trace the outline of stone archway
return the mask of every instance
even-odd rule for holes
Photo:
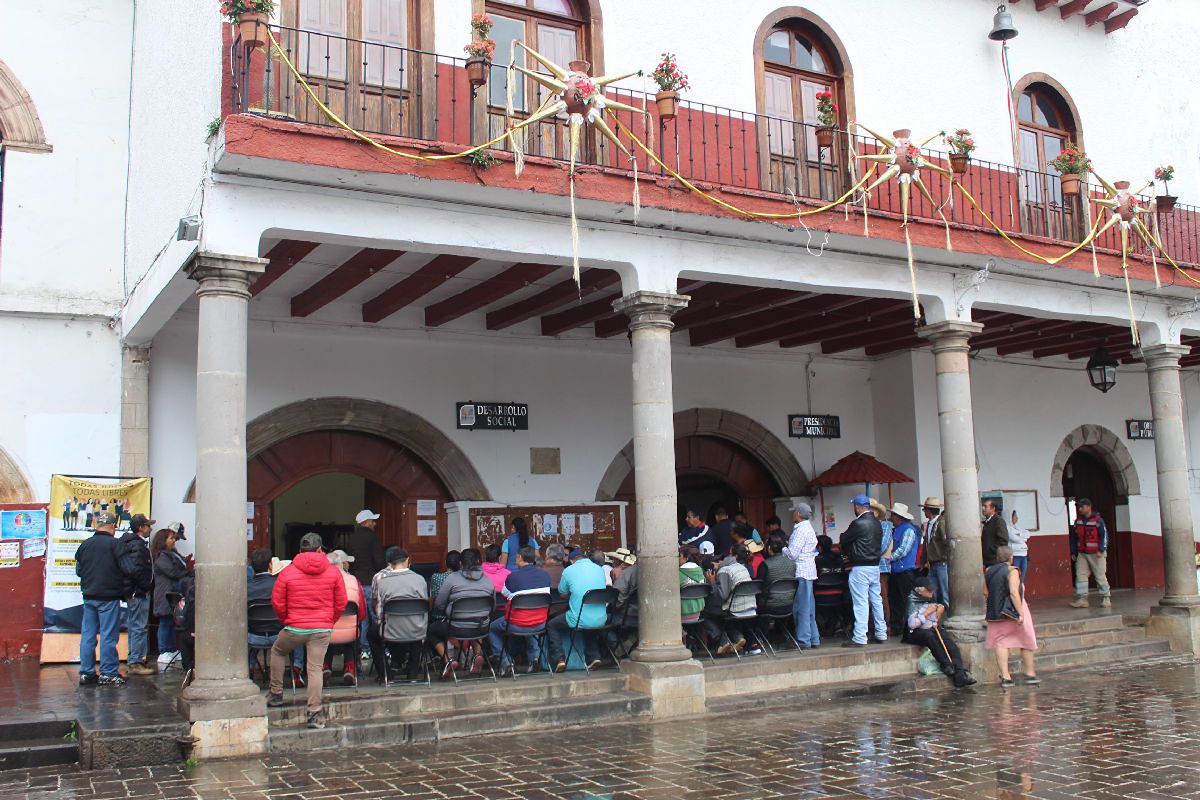
[[[4,62],[0,59],[0,136],[6,149],[27,152],[49,152],[53,149],[46,141],[44,130],[32,99],[14,73]]]
[[[796,459],[781,440],[762,425],[747,416],[728,410],[705,408],[695,408],[675,413],[674,418],[674,432],[676,440],[694,435],[716,437],[732,442],[755,456],[766,469],[784,496],[805,496],[808,492],[808,478]],[[612,501],[619,492],[622,484],[633,469],[634,461],[633,439],[616,455],[604,474],[596,493],[596,501]]]
[[[1063,497],[1063,475],[1069,460],[1076,451],[1082,450],[1098,458],[1110,471],[1115,487],[1118,504],[1125,504],[1129,496],[1140,494],[1140,482],[1130,453],[1122,441],[1111,431],[1101,425],[1087,424],[1076,428],[1063,439],[1054,458],[1050,479],[1050,496]]]
[[[465,454],[443,433],[423,418],[409,411],[378,401],[344,397],[312,398],[287,404],[257,417],[247,425],[247,456],[252,459],[274,446],[301,434],[319,431],[344,431],[370,434],[406,448],[422,460],[445,486],[454,500],[491,500],[491,496],[481,478]],[[194,480],[185,497],[185,502],[194,502]]]
[[[36,501],[35,493],[30,483],[21,469],[2,447],[0,449],[0,503],[31,503]]]

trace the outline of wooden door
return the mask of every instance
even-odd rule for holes
[[[1130,585],[1124,574],[1132,568],[1124,568],[1121,548],[1117,531],[1117,510],[1115,486],[1109,469],[1101,460],[1084,451],[1077,451],[1069,458],[1068,465],[1072,478],[1064,478],[1064,495],[1073,500],[1084,496],[1092,501],[1094,510],[1103,518],[1108,531],[1107,575],[1110,584],[1113,588]]]

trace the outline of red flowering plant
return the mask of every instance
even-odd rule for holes
[[[252,13],[262,13],[268,16],[272,15],[275,9],[275,0],[220,0],[220,13],[232,23],[239,23],[244,15]]]
[[[837,104],[834,102],[832,92],[827,90],[816,93],[815,97],[817,102],[817,116],[819,124],[824,127],[832,127],[836,126],[838,109]]]
[[[910,143],[905,147],[905,152],[909,161],[915,164],[918,164],[921,157],[921,153],[918,147]]]
[[[674,91],[683,91],[691,88],[687,76],[679,70],[674,54],[668,53],[662,53],[660,62],[651,74],[651,78],[656,82],[661,92]]]
[[[968,156],[976,147],[975,143],[970,130],[965,128],[955,129],[953,134],[944,137],[944,143],[951,148],[952,153],[957,155]]]
[[[1091,170],[1091,162],[1084,151],[1078,149],[1069,141],[1066,147],[1049,163],[1062,174],[1070,174],[1085,175]]]
[[[587,105],[597,95],[597,87],[589,78],[585,77],[578,78],[574,85],[574,93],[577,101]]]
[[[481,58],[492,62],[495,53],[496,43],[489,35],[494,23],[487,14],[476,14],[471,18],[472,39],[470,43],[464,47],[464,51],[472,58]]]
[[[1170,165],[1156,167],[1154,174],[1155,180],[1163,182],[1164,188],[1164,193],[1169,194],[1169,181],[1174,179],[1174,167]]]

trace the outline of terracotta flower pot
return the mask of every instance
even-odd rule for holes
[[[241,16],[238,23],[239,36],[244,47],[250,48],[262,46],[268,41],[266,27],[269,21],[267,14],[260,12],[248,12]]]
[[[1064,196],[1076,196],[1080,194],[1081,188],[1081,176],[1076,173],[1062,173],[1060,177],[1062,192]]]
[[[662,120],[669,120],[674,119],[677,115],[678,92],[674,90],[656,92],[655,98],[659,116]]]
[[[815,128],[815,136],[818,147],[823,148],[828,148],[832,147],[836,130],[836,126],[828,126],[822,125]]]
[[[962,175],[967,173],[970,160],[969,154],[961,153],[951,153],[949,157],[952,173],[958,175]]]
[[[465,63],[466,71],[469,82],[473,88],[477,88],[487,83],[489,73],[492,62],[481,56],[475,56],[467,59]]]
[[[1170,213],[1175,207],[1177,200],[1177,196],[1165,195],[1160,195],[1155,197],[1157,211],[1160,213]]]

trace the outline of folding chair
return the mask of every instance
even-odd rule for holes
[[[186,632],[180,628],[177,620],[177,642],[188,640],[185,646],[190,647],[193,654],[193,668],[185,669],[180,688],[184,689],[190,684],[194,677],[194,631]],[[184,595],[180,592],[167,592],[166,597],[174,615]],[[182,668],[183,661],[182,657],[183,651],[181,646],[179,656]]]
[[[551,605],[551,598],[549,594],[516,594],[509,599],[508,610],[505,616],[505,620],[511,620],[511,614],[513,610],[535,611],[546,610],[547,617],[537,629],[521,632],[507,631],[502,640],[503,644],[500,658],[501,666],[507,661],[512,662],[512,656],[508,649],[509,637],[515,637],[523,639],[536,638],[540,644],[539,662],[545,652],[548,617],[549,609]],[[517,672],[514,666],[512,678],[516,680]]]
[[[456,639],[462,642],[478,642],[482,651],[490,631],[491,614],[495,606],[492,597],[463,597],[452,603],[448,619],[448,638]],[[494,681],[499,681],[489,659],[485,657],[484,661],[492,675]],[[451,671],[456,685],[458,684],[457,671]]]
[[[775,620],[782,620],[786,623],[780,626],[795,648],[799,650],[799,644],[787,623],[795,619],[792,610],[800,580],[792,578],[772,581],[766,585],[761,596],[762,606],[759,610],[759,618],[766,621]],[[773,656],[778,654],[764,631],[762,639]]]
[[[630,628],[628,621],[630,608],[637,609],[638,605],[638,594],[635,589],[628,597],[624,606],[621,618],[615,629],[618,637],[618,642],[620,653],[620,657],[627,658],[636,647],[638,642],[638,638],[636,634],[638,628],[637,624]],[[635,630],[635,638],[634,645],[629,648],[625,648],[622,636],[622,631]]]
[[[339,646],[345,646],[349,650],[343,658],[347,661],[357,661],[356,650],[359,639],[359,630],[357,618],[358,612],[358,605],[353,601],[348,601],[342,615],[342,621],[352,617],[353,623],[351,629],[340,633],[336,626],[330,640],[330,647]],[[356,662],[355,667],[353,687],[357,690],[358,686],[358,671]]]
[[[380,638],[384,655],[381,667],[384,687],[389,686],[389,671],[388,658],[390,654],[388,644],[419,644],[421,667],[425,676],[424,685],[428,687],[431,685],[428,661],[428,654],[425,642],[429,613],[429,604],[427,600],[419,598],[392,598],[384,603],[380,625]],[[418,639],[409,639],[389,638],[388,633],[389,629],[388,622],[403,617],[420,618],[422,633]]]
[[[258,601],[249,604],[247,608],[247,633],[261,636],[274,637],[278,635],[282,629],[283,625],[278,619],[273,607],[269,601]],[[270,652],[271,646],[251,646],[250,651],[257,659],[258,653],[264,653],[267,671],[270,665]]]
[[[757,599],[763,592],[763,582],[758,580],[749,580],[736,584],[730,596],[730,608],[736,600],[747,597],[754,598],[753,614],[740,616],[736,616],[729,612],[724,613],[722,618],[725,623],[735,622],[745,626],[746,631],[762,649],[766,650],[757,629],[758,624]],[[734,653],[738,660],[742,660],[742,654],[734,648]]]
[[[814,585],[814,602],[817,613],[818,628],[822,636],[830,636],[839,632],[845,632],[847,625],[846,595],[848,591],[848,575],[842,569],[833,571],[821,571]],[[836,627],[832,627],[829,623],[831,616]],[[826,623],[822,629],[821,621]]]
[[[572,636],[566,655],[566,661],[569,665],[574,648],[576,633],[596,635],[619,669],[619,659],[607,642],[607,632],[617,629],[618,625],[608,622],[609,609],[617,602],[619,595],[618,590],[610,588],[587,590],[581,600],[580,613],[577,617],[575,625],[570,628]],[[589,605],[600,605],[604,607],[605,623],[599,626],[579,626],[584,610]],[[587,663],[585,646],[585,655],[584,662],[585,670],[590,676],[590,669]]]
[[[686,639],[698,644],[702,647],[712,663],[716,660],[704,641],[702,613],[691,616],[682,616],[681,623]],[[680,588],[680,600],[707,600],[712,590],[711,584],[703,582],[686,585]]]

